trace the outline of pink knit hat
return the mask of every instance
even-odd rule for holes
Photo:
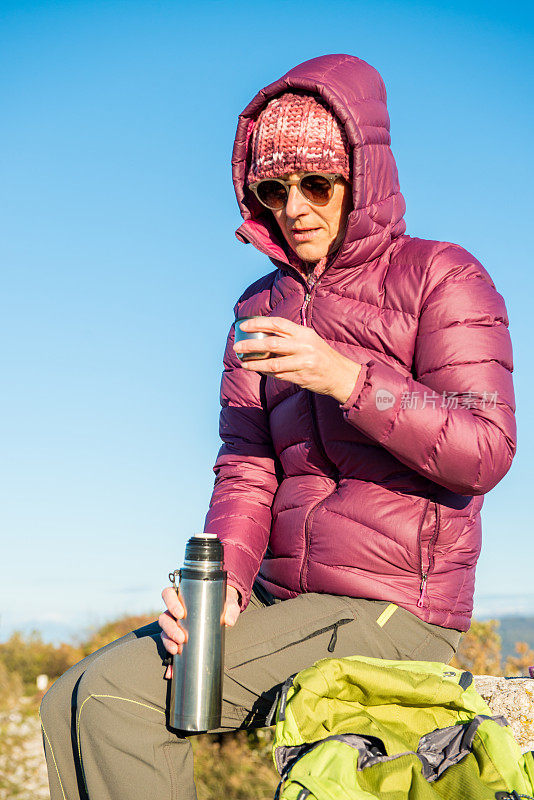
[[[310,94],[287,92],[270,100],[255,122],[251,137],[251,164],[247,177],[248,183],[268,177],[279,177],[284,174],[302,171],[316,171],[342,174],[346,180],[350,181],[349,147],[344,128],[320,97]]]

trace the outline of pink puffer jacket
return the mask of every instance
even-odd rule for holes
[[[476,563],[480,552],[482,499],[508,472],[516,449],[511,345],[505,304],[484,267],[462,247],[450,243],[417,239],[405,235],[404,203],[391,150],[385,87],[379,74],[365,62],[348,55],[330,55],[306,61],[258,93],[239,118],[232,161],[234,184],[244,222],[236,233],[271,259],[277,268],[246,290],[235,306],[235,316],[276,315],[313,327],[332,347],[363,366],[351,396],[344,405],[291,384],[243,370],[233,351],[233,325],[228,338],[222,379],[220,432],[223,443],[215,465],[216,481],[205,527],[223,540],[229,581],[239,589],[246,607],[255,577],[276,596],[286,599],[303,592],[321,592],[386,600],[404,607],[427,622],[466,631],[471,617]],[[248,138],[252,121],[271,97],[292,88],[321,94],[344,124],[352,152],[354,210],[350,214],[344,242],[313,287],[290,264],[280,236],[245,187]]]

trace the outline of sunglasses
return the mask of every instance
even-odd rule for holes
[[[309,171],[297,179],[289,180],[278,178],[266,178],[249,184],[249,188],[255,195],[261,204],[271,210],[280,210],[284,208],[288,199],[291,186],[296,185],[303,196],[313,205],[326,206],[333,196],[335,181],[344,176],[334,173],[323,174]]]

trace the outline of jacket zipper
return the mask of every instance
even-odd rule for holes
[[[319,434],[313,393],[307,390],[309,408],[312,421],[312,429],[314,441],[319,452],[323,458],[327,463],[331,464],[333,473],[332,478],[335,482],[336,486],[329,494],[312,505],[306,515],[304,528],[305,540],[305,549],[300,578],[300,584],[302,591],[307,591],[306,583],[310,543],[310,531],[312,518],[318,506],[330,497],[337,489],[339,485],[339,472],[334,463],[328,458]]]
[[[306,516],[304,528],[305,538],[305,543],[304,556],[301,569],[300,584],[302,591],[307,591],[306,582],[310,542],[310,528],[313,515],[318,506],[328,498],[333,493],[331,493],[314,504],[309,510]],[[339,481],[339,474],[335,466],[328,457],[325,450],[319,433],[314,398],[313,393],[306,389],[308,402],[312,423],[312,428],[314,441],[323,459],[332,465],[337,488]],[[306,282],[306,294],[300,311],[302,324],[308,327],[307,311],[316,285],[314,279],[310,282]]]
[[[306,314],[308,306],[312,297],[312,293],[315,286],[315,280],[312,278],[310,282],[306,281],[306,291],[304,301],[301,307],[300,313],[301,317],[301,321],[303,326],[307,326],[308,324]]]
[[[311,298],[311,295],[309,291],[306,291],[304,302],[301,308],[301,320],[303,325],[307,327],[306,314],[306,310],[308,305]]]
[[[314,393],[308,390],[304,390],[307,394],[309,408],[312,421],[312,427],[315,444],[324,460],[332,465],[334,476],[337,484],[339,479],[339,473],[335,465],[327,455],[319,433]],[[308,322],[306,316],[306,312],[312,298],[313,289],[315,288],[315,281],[308,285],[308,291],[301,309],[301,317],[303,321],[303,325],[307,326]]]
[[[300,587],[303,592],[307,591],[306,581],[307,579],[307,570],[309,554],[310,540],[310,534],[309,527],[310,527],[313,514],[317,508],[326,498],[323,498],[316,502],[309,510],[306,515],[304,528],[305,538],[305,544],[304,553],[300,575]]]
[[[437,501],[432,501],[435,509],[435,527],[434,532],[429,542],[427,551],[428,555],[428,565],[425,572],[424,567],[422,547],[421,541],[422,529],[430,501],[427,501],[424,514],[419,533],[420,561],[420,571],[421,575],[420,594],[417,604],[417,608],[422,608],[428,595],[428,577],[434,566],[434,560],[433,549],[439,533],[440,521],[440,509]]]

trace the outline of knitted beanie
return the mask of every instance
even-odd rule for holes
[[[248,183],[268,177],[279,177],[285,174],[302,171],[315,171],[341,174],[346,180],[350,181],[349,147],[344,128],[321,98],[311,94],[287,92],[270,100],[255,121],[251,136],[251,164],[247,177]]]

